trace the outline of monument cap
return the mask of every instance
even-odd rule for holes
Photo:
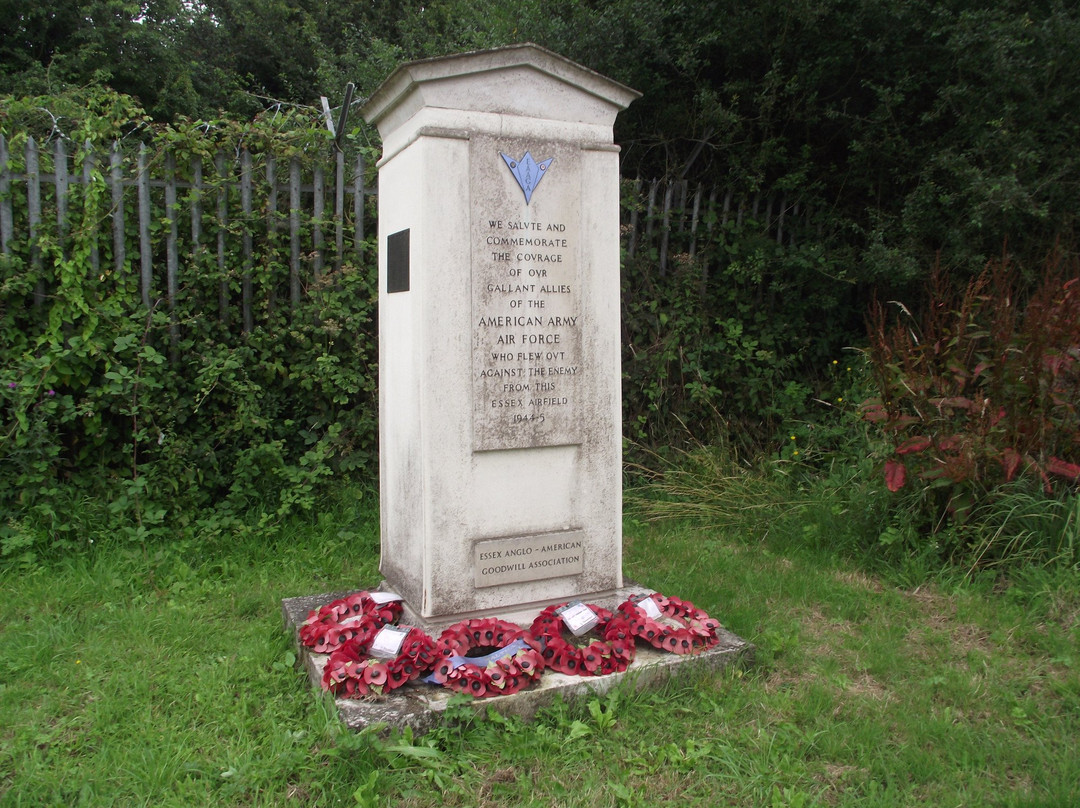
[[[611,126],[616,114],[640,96],[639,92],[533,43],[523,43],[493,49],[413,61],[400,65],[364,104],[361,111],[366,120],[380,128],[389,115],[404,105],[410,108],[437,107],[459,110],[497,113]],[[576,104],[553,103],[552,92],[561,88],[568,100],[578,95]],[[548,79],[551,85],[542,92],[536,91],[537,76]],[[484,94],[476,93],[476,82],[461,80],[485,78]]]

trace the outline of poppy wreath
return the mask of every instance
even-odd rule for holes
[[[677,654],[695,654],[715,645],[719,639],[717,633],[721,623],[687,601],[654,593],[649,596],[656,604],[663,617],[680,624],[679,629],[650,617],[631,599],[621,604],[617,609],[628,617],[633,636],[640,638],[657,648]]]
[[[355,638],[348,641],[332,652],[323,673],[322,687],[340,697],[351,698],[386,694],[417,678],[432,667],[438,659],[434,640],[420,629],[412,627],[402,642],[398,655],[392,660],[380,659],[367,655],[378,629],[372,631],[366,639]]]
[[[440,658],[435,666],[432,677],[433,681],[458,692],[467,693],[477,698],[512,694],[539,680],[544,667],[544,662],[537,640],[515,624],[495,618],[483,618],[460,622],[445,629],[436,641],[436,651]],[[499,657],[497,653],[489,654],[487,658],[472,662],[466,654],[481,648],[507,649],[514,646],[512,653]]]
[[[599,606],[588,604],[589,608],[597,615],[599,623],[590,631],[599,634],[601,638],[584,647],[578,648],[565,638],[563,632],[566,627],[562,617],[554,612],[565,604],[546,607],[534,621],[530,631],[539,641],[546,666],[561,673],[572,675],[601,675],[625,671],[634,659],[636,648],[629,621],[623,613],[616,614]]]
[[[349,640],[358,639],[362,642],[368,642],[377,630],[384,625],[395,621],[402,613],[402,605],[398,600],[379,604],[365,590],[333,601],[311,612],[299,629],[300,643],[318,653],[330,653]]]

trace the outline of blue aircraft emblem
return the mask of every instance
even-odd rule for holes
[[[542,179],[554,158],[548,158],[538,163],[528,150],[520,160],[516,160],[504,153],[500,153],[525,195],[526,203],[530,204],[532,193]]]

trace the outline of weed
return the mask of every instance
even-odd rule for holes
[[[991,264],[984,273],[961,290],[954,290],[942,270],[935,271],[927,291],[928,301],[921,318],[914,318],[905,306],[895,322],[880,303],[871,309],[869,356],[877,395],[864,404],[864,415],[891,444],[891,453],[883,467],[888,490],[898,492],[911,480],[919,483],[919,499],[913,502],[912,516],[924,520],[929,532],[939,533],[972,520],[974,511],[992,500],[1001,484],[1030,478],[1048,495],[1055,490],[1071,490],[1080,479],[1080,412],[1075,404],[1080,396],[1080,321],[1075,314],[1080,304],[1080,264],[1051,258],[1039,284],[1025,301],[1017,274],[1005,260]],[[1039,531],[1017,538],[1007,534],[976,545],[975,561],[1030,551]],[[1012,504],[1006,501],[995,506],[1011,512]]]

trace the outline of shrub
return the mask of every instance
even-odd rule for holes
[[[740,448],[752,454],[772,445],[782,424],[794,417],[811,417],[816,408],[807,402],[819,371],[854,332],[849,321],[851,284],[834,276],[839,272],[813,243],[785,247],[763,234],[763,224],[748,217],[742,222],[717,222],[714,208],[703,218],[716,229],[695,254],[676,253],[666,271],[660,266],[656,250],[644,251],[624,262],[622,281],[623,398],[625,434],[632,440],[654,448],[666,444],[693,445],[694,441],[734,440]]]
[[[154,218],[149,228],[155,275],[148,306],[139,296],[140,251],[134,193],[124,195],[129,244],[122,267],[114,268],[108,215],[112,202],[99,162],[86,182],[72,186],[64,229],[53,190],[42,192],[42,222],[32,243],[28,236],[26,194],[10,194],[16,231],[0,261],[0,344],[4,345],[0,381],[0,558],[32,544],[64,544],[71,515],[59,511],[84,496],[107,503],[109,526],[134,539],[175,536],[176,527],[206,518],[229,524],[239,514],[262,513],[269,524],[295,510],[311,510],[328,477],[340,472],[374,468],[376,453],[376,288],[372,237],[341,256],[340,267],[300,273],[307,286],[290,301],[290,246],[285,223],[244,232],[236,193],[225,190],[221,197],[230,201],[227,233],[215,220],[214,204],[202,204],[202,243],[179,229],[177,287],[166,296],[167,222]],[[294,157],[308,166],[327,159],[325,131],[318,116],[284,115],[247,122],[186,123],[154,134],[144,129],[151,163],[176,154],[178,176],[189,182],[189,155],[237,154],[249,146],[256,172],[264,170],[268,155],[282,162]],[[90,104],[68,133],[52,132],[74,154],[83,144],[72,135],[94,140],[128,131],[124,120],[142,118],[126,106]],[[5,102],[0,111],[0,132],[9,137],[9,168],[18,176],[27,133],[35,129],[27,102]],[[220,230],[225,273],[207,245]],[[218,198],[215,172],[208,168],[203,195]],[[271,217],[258,189],[253,202],[260,222]],[[52,149],[41,146],[41,172],[52,171]],[[34,99],[66,111],[72,99]],[[240,323],[241,301],[250,305],[251,325]],[[310,244],[313,222],[303,218],[304,242]],[[245,269],[244,238],[251,240],[251,260]]]
[[[957,290],[939,268],[929,281],[928,302],[918,317],[900,303],[894,317],[886,305],[875,302],[869,316],[869,359],[877,395],[863,403],[862,414],[890,447],[883,469],[888,489],[895,493],[919,484],[919,508],[931,531],[961,523],[1005,482],[1031,480],[1046,493],[1075,486],[1080,477],[1080,276],[1078,261],[1052,258],[1031,294],[1025,295],[1020,273],[1003,260],[990,264],[980,276]]]

